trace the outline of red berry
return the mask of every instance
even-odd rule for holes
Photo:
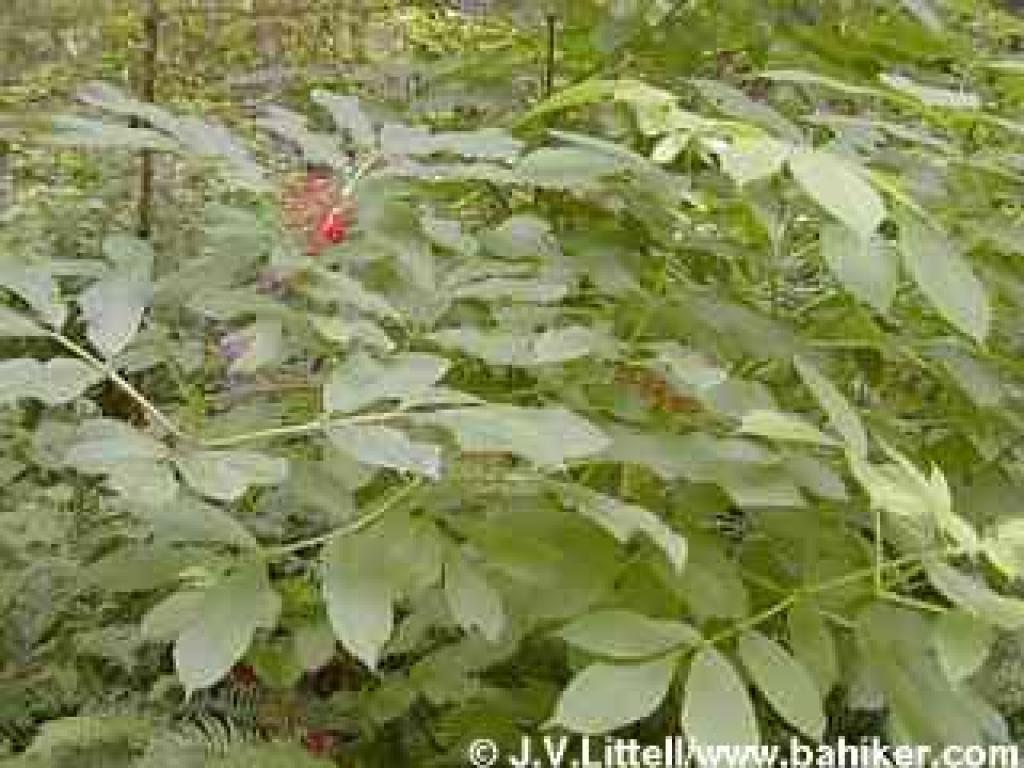
[[[347,223],[341,210],[337,208],[332,208],[320,221],[317,232],[320,238],[329,243],[336,244],[343,242],[347,234]]]
[[[329,731],[321,730],[309,730],[303,737],[303,745],[307,751],[316,756],[325,756],[334,751],[337,745],[337,738],[335,734]]]

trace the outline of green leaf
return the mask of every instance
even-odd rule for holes
[[[355,319],[347,319],[334,315],[326,315],[308,314],[307,318],[313,327],[324,339],[344,346],[348,346],[357,342],[371,349],[384,352],[391,352],[395,351],[395,345],[386,332],[377,324],[365,318]]]
[[[330,428],[328,435],[337,448],[363,464],[406,471],[437,479],[441,472],[441,449],[437,445],[412,441],[404,432],[393,428],[373,425],[351,425]]]
[[[0,262],[0,286],[14,293],[24,301],[50,326],[59,331],[64,324],[67,314],[67,308],[61,300],[60,289],[49,269],[17,265],[7,265]],[[0,315],[0,325],[4,321]]]
[[[315,621],[300,625],[294,630],[293,640],[295,655],[302,668],[308,671],[315,671],[321,669],[335,657],[337,640],[329,623],[321,618]]]
[[[594,664],[581,671],[561,694],[554,715],[549,723],[576,733],[591,735],[603,734],[646,718],[658,708],[666,696],[674,675],[678,657],[669,656],[647,663],[630,665]]]
[[[281,606],[281,599],[271,586],[264,562],[256,561],[242,565],[222,580],[201,591],[178,593],[177,602],[164,601],[158,608],[164,616],[157,618],[155,608],[144,622],[144,635],[157,637],[166,632],[178,631],[173,654],[177,673],[188,694],[217,683],[246,652],[257,629],[272,629],[276,625]]]
[[[123,462],[110,466],[107,478],[107,485],[128,501],[149,505],[161,505],[173,502],[179,491],[179,485],[173,471],[167,464],[146,460]]]
[[[432,341],[445,347],[457,349],[480,358],[494,365],[529,366],[562,363],[591,355],[598,347],[607,348],[608,340],[593,330],[582,326],[572,326],[533,334],[523,334],[500,331],[486,331],[470,328],[449,329],[433,333],[428,338]]]
[[[259,543],[243,524],[226,512],[193,496],[188,496],[161,503],[154,497],[133,506],[132,511],[137,518],[151,527],[155,542],[227,545],[242,550],[259,548]]]
[[[326,758],[315,757],[302,747],[295,744],[258,742],[253,744],[237,743],[226,747],[226,752],[212,756],[202,764],[202,768],[332,768],[337,764]]]
[[[995,527],[982,541],[982,548],[990,562],[996,567],[1008,578],[1015,581],[1024,575],[1024,519],[1008,519],[1000,522]]]
[[[356,411],[381,400],[398,400],[427,391],[444,377],[450,366],[449,362],[443,358],[417,353],[408,353],[383,361],[378,361],[363,355],[353,356],[334,371],[324,388],[323,398],[325,411],[346,413]]]
[[[806,601],[799,601],[790,609],[787,618],[790,647],[794,655],[812,676],[817,684],[822,698],[826,698],[839,679],[839,664],[834,637],[827,623],[816,608]]]
[[[359,281],[341,272],[329,272],[324,270],[314,273],[323,284],[311,286],[309,290],[316,298],[353,308],[382,320],[401,322],[403,318],[400,312],[384,297],[368,289]]]
[[[794,150],[790,144],[767,137],[740,137],[718,151],[723,172],[731,178],[736,184],[741,186],[775,176],[780,173],[790,153]]]
[[[902,725],[908,742],[920,744],[972,744],[985,742],[982,732],[983,726],[977,709],[961,689],[954,687],[946,678],[932,649],[930,625],[919,613],[875,600],[858,615],[855,633],[860,655],[869,666],[871,676],[885,696],[885,703]]]
[[[931,32],[940,33],[944,30],[944,25],[941,18],[936,11],[930,0],[900,0],[901,5]]]
[[[244,657],[251,666],[258,679],[269,688],[276,691],[292,690],[300,681],[305,670],[300,663],[290,638],[281,637],[257,638]]]
[[[114,265],[116,269],[139,275],[147,275],[151,273],[155,262],[155,253],[150,242],[144,239],[123,233],[116,233],[106,237],[103,242],[102,250],[106,259]]]
[[[818,87],[829,90],[834,90],[852,96],[858,96],[872,98],[886,98],[887,92],[883,89],[856,85],[813,72],[801,70],[765,70],[758,73],[758,76],[770,81],[798,85]]]
[[[343,539],[325,549],[323,559],[323,593],[329,619],[335,634],[347,651],[372,670],[377,668],[383,648],[391,636],[394,624],[394,602],[396,598],[396,588],[387,578],[379,574],[362,572],[347,555],[348,548]]]
[[[825,435],[812,425],[794,415],[771,410],[754,410],[745,414],[739,429],[740,434],[753,435],[773,440],[801,442],[827,446],[834,446],[836,441]]]
[[[804,133],[789,120],[764,101],[755,100],[742,90],[721,80],[715,80],[695,78],[688,82],[697,88],[703,97],[714,105],[717,110],[723,114],[747,124],[752,124],[792,142],[802,142]]]
[[[583,82],[558,91],[536,106],[520,120],[524,124],[546,114],[557,111],[603,102],[608,99],[614,98],[620,87],[619,81],[594,79],[590,79]]]
[[[421,226],[429,241],[439,247],[469,257],[476,256],[479,250],[479,243],[475,237],[464,232],[461,222],[457,220],[437,218],[431,215],[427,215],[421,218]]]
[[[175,143],[156,131],[128,126],[74,115],[55,115],[50,120],[51,132],[37,137],[41,143],[57,146],[104,149],[150,150],[168,152],[172,152],[178,149]]]
[[[818,403],[826,413],[833,427],[844,439],[849,450],[858,456],[866,456],[868,449],[868,439],[859,415],[836,387],[808,361],[798,357],[794,361],[795,366],[805,385],[811,391]]]
[[[692,661],[686,684],[682,715],[682,725],[688,739],[694,744],[706,747],[725,745],[755,746],[760,744],[760,737],[751,699],[746,686],[726,657],[714,647],[707,647],[699,652]]]
[[[849,161],[831,152],[809,149],[798,149],[789,156],[788,165],[794,177],[806,193],[825,210],[859,236],[867,240],[876,232],[885,216],[884,202],[876,190]]]
[[[750,613],[750,600],[737,563],[724,549],[719,541],[707,536],[696,537],[690,550],[685,570],[680,583],[680,593],[697,622],[703,622],[712,619],[741,619]]]
[[[270,486],[282,483],[288,475],[288,463],[285,459],[270,457],[260,453],[237,451],[199,451],[175,457],[175,462],[186,482],[199,493],[217,500],[230,502],[240,499],[251,486]]]
[[[168,457],[170,452],[164,444],[122,422],[104,419],[94,419],[82,423],[63,457],[64,464],[86,474],[102,475],[115,471],[119,465],[130,464],[135,462],[160,461]]]
[[[590,654],[624,660],[636,660],[658,656],[681,648],[698,645],[703,638],[691,625],[682,622],[663,619],[656,619],[630,612],[617,610],[609,610],[588,614],[576,619],[560,629],[557,635],[567,643]]]
[[[190,589],[173,593],[150,609],[143,617],[140,629],[141,635],[147,640],[155,642],[172,642],[190,625],[198,620],[205,596],[204,591],[197,589]]]
[[[127,346],[138,332],[145,310],[152,296],[152,287],[148,279],[138,273],[119,270],[96,282],[79,296],[79,304],[87,325],[86,336],[95,348],[107,359],[113,358]]]
[[[9,337],[35,337],[47,335],[47,331],[32,320],[20,313],[5,307],[0,307],[0,338]]]
[[[469,408],[458,408],[415,416],[416,421],[423,424],[442,427],[451,431],[460,447],[468,453],[510,453],[524,458],[540,466],[560,467],[569,461],[586,458],[601,452],[608,444],[607,438],[595,427],[581,417],[562,407],[548,407],[534,408],[495,404]]]
[[[899,279],[899,263],[879,236],[864,238],[844,225],[832,222],[823,222],[820,231],[820,238],[822,254],[831,271],[843,286],[856,298],[884,314],[888,311],[895,296]]]
[[[262,369],[279,365],[286,351],[282,325],[279,321],[267,320],[253,323],[229,335],[232,344],[242,351],[231,361],[228,371],[233,374],[255,373]]]
[[[336,635],[346,649],[371,669],[376,669],[394,626],[394,604],[400,597],[413,597],[436,584],[442,574],[444,545],[433,523],[423,517],[411,518],[407,513],[393,511],[368,529],[336,538],[325,547],[322,557],[322,587],[329,618]]]
[[[979,538],[971,523],[955,513],[949,488],[944,475],[938,467],[933,467],[930,477],[924,474],[907,459],[894,451],[887,449],[894,462],[876,466],[856,457],[850,457],[850,466],[854,475],[868,492],[873,507],[885,511],[894,521],[909,526],[926,544],[936,531],[943,533],[967,551],[973,553],[980,548]]]
[[[958,610],[951,610],[936,618],[933,628],[933,641],[939,662],[949,681],[954,684],[959,684],[975,673],[985,661],[996,638],[996,632],[989,626],[979,621],[972,614]]]
[[[951,242],[943,233],[911,214],[900,216],[900,245],[906,269],[924,295],[944,319],[956,328],[979,342],[984,341],[989,333],[992,321],[992,312],[985,289],[967,262],[955,250]]]
[[[376,145],[376,134],[372,123],[360,107],[358,99],[353,96],[342,96],[323,89],[314,89],[310,95],[312,101],[328,110],[338,130],[347,136],[355,146],[361,149],[373,149]]]
[[[104,379],[105,375],[82,361],[71,358],[56,358],[44,363],[33,359],[22,358],[0,361],[0,405],[15,404],[22,399],[36,399],[50,406],[57,406],[72,402],[80,397],[90,388]]]
[[[817,742],[822,740],[826,723],[821,694],[814,679],[805,667],[776,642],[756,631],[746,631],[739,637],[738,647],[740,658],[755,684],[779,715],[805,735]]]
[[[956,605],[979,620],[1008,631],[1018,630],[1024,628],[1024,600],[1001,595],[993,591],[983,582],[943,562],[932,562],[925,567],[930,582],[935,589]]]
[[[912,97],[926,106],[958,110],[979,110],[982,105],[981,99],[976,93],[960,90],[955,90],[920,84],[904,76],[890,73],[881,73],[879,77],[880,82],[891,89]]]
[[[658,165],[671,165],[692,141],[692,135],[686,132],[668,133],[657,142],[651,154],[651,160]]]
[[[82,573],[82,583],[113,593],[145,592],[174,583],[184,570],[198,564],[208,554],[162,545],[139,544],[121,547],[85,567]]]
[[[627,543],[638,534],[646,535],[659,547],[677,572],[681,572],[685,567],[687,556],[687,540],[677,533],[656,515],[643,507],[623,502],[613,497],[598,493],[584,487],[565,484],[558,487],[564,500],[575,507],[581,514],[606,530],[620,542]]]
[[[154,725],[143,717],[87,715],[83,716],[58,718],[45,722],[27,750],[28,755],[44,756],[53,760],[53,764],[63,761],[62,754],[114,748],[127,753],[142,749],[152,734]]]
[[[600,183],[603,179],[623,172],[629,166],[620,158],[580,147],[561,147],[557,148],[540,148],[523,157],[516,169],[517,175],[526,183],[548,189],[571,190],[592,190],[600,187]]]
[[[569,293],[569,288],[565,283],[551,279],[520,278],[512,277],[492,277],[459,285],[451,292],[454,299],[477,299],[483,301],[495,301],[506,300],[516,302],[549,304],[561,301]]]
[[[446,598],[453,616],[461,627],[468,632],[477,628],[490,643],[498,643],[507,622],[500,594],[487,581],[477,568],[457,552],[452,552],[446,563],[444,573]]]
[[[425,128],[394,124],[383,124],[380,134],[380,146],[384,155],[406,156],[454,155],[470,159],[510,161],[518,157],[525,145],[523,141],[512,136],[498,128],[485,128],[473,131],[459,131],[431,133]]]

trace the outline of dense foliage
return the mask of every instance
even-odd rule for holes
[[[1021,22],[977,0],[586,2],[492,9],[492,16],[407,10],[400,23],[422,79],[401,106],[357,79],[291,92],[256,116],[207,103],[189,111],[142,102],[110,83],[83,83],[74,114],[9,113],[0,129],[28,158],[88,147],[59,186],[41,186],[0,218],[0,756],[0,766],[133,766],[465,765],[467,743],[482,736],[515,750],[523,733],[632,734],[655,741],[677,732],[702,743],[748,744],[880,735],[893,744],[986,744],[1021,739],[1024,671],[1024,356],[1024,255]],[[150,240],[133,235],[134,152],[157,154],[165,191]],[[549,32],[557,32],[553,78],[542,74]]]

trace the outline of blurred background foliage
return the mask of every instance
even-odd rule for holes
[[[240,194],[197,166],[167,154],[142,160],[136,153],[44,147],[26,139],[32,120],[68,108],[84,81],[104,80],[177,111],[227,123],[284,173],[299,161],[290,147],[256,131],[252,120],[276,104],[311,116],[311,126],[327,128],[328,116],[313,109],[309,94],[317,87],[359,95],[374,117],[450,127],[514,126],[527,139],[542,137],[546,122],[518,123],[523,111],[546,96],[591,77],[637,78],[682,95],[682,107],[719,114],[784,134],[793,126],[782,114],[885,119],[886,107],[869,99],[863,113],[843,91],[812,97],[802,88],[767,84],[759,71],[797,69],[850,82],[873,82],[884,72],[955,91],[966,84],[985,93],[987,112],[1015,119],[969,122],[928,115],[981,163],[988,154],[1016,172],[1024,171],[1024,156],[1017,152],[1024,109],[1024,78],[1003,76],[984,62],[1018,55],[1024,45],[1024,22],[1004,6],[969,0],[944,0],[941,17],[925,0],[461,0],[450,2],[280,0],[5,0],[0,24],[0,248],[48,259],[99,253],[107,233],[137,228],[142,177],[149,172],[153,195],[147,213],[158,253],[193,254],[220,222],[207,216],[211,201],[229,201]],[[0,678],[0,723],[6,743],[24,745],[42,720],[80,712],[81,703],[108,694],[98,670],[69,662],[38,685],[35,677]],[[414,716],[393,726],[425,755],[457,743],[466,722],[491,721],[495,730],[548,709],[557,691],[543,671],[550,658],[543,643],[528,645],[516,663],[537,671],[511,702],[498,695],[444,712],[428,739]],[[285,714],[256,711],[243,686],[230,685],[190,704],[202,730],[182,738],[199,743],[245,741],[231,727],[259,729],[267,718],[280,725],[296,710],[313,723],[319,714],[290,690],[272,701]],[[979,412],[960,398],[950,410],[951,438],[928,441],[926,460],[949,460],[951,485],[971,489],[972,441],[983,447],[1023,426],[1011,407]],[[720,199],[695,212],[687,268],[697,272],[715,256],[709,270],[747,270],[749,213],[736,214],[733,230],[709,234],[700,227],[737,203],[723,190]],[[953,221],[1017,221],[1021,201],[985,176],[986,194],[961,194],[966,187],[983,183],[967,172],[951,172],[943,209]],[[28,647],[45,635],[75,574],[41,568],[34,595],[19,595],[19,605],[4,606],[17,621],[16,641]],[[865,350],[856,375],[884,392],[894,412],[888,431],[898,440],[898,415],[919,413],[924,392],[917,379]],[[634,131],[618,106],[599,104],[584,117],[569,113],[561,124],[627,142]],[[66,511],[84,503],[76,486],[60,483],[25,501],[28,506]],[[26,512],[25,540],[57,541],[72,515],[41,518]],[[878,722],[856,723],[853,714],[837,705],[835,730],[846,733],[877,730]],[[1011,649],[1011,662],[999,668],[1001,696],[1021,679],[1018,649]],[[569,218],[577,202],[538,195],[539,205],[555,219]],[[106,652],[129,644],[114,627],[91,639]],[[860,333],[861,316],[836,311],[837,335]],[[795,268],[778,279],[801,301],[806,275]],[[844,142],[871,144],[875,127],[839,130]],[[367,765],[402,764],[408,753],[392,756],[378,743]],[[906,180],[923,197],[937,188],[919,167],[906,164],[921,175]],[[45,615],[15,614],[21,603],[40,602],[52,595]],[[898,169],[907,158],[878,152],[877,162]],[[430,673],[458,678],[456,659]],[[387,706],[405,707],[380,695],[381,721],[390,723]],[[706,168],[694,169],[704,186],[715,184]],[[1019,689],[1004,711],[1021,712]],[[167,764],[184,765],[179,742]],[[923,433],[929,428],[923,416],[911,425]],[[978,372],[964,362],[961,381]],[[948,381],[933,387],[944,398]]]

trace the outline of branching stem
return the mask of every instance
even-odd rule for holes
[[[204,438],[187,433],[119,373],[112,365],[105,362],[81,345],[58,332],[50,331],[47,335],[81,360],[102,374],[137,404],[150,418],[152,422],[176,439],[199,448],[214,449],[228,448],[269,439],[292,437],[321,433],[331,428],[388,421],[403,416],[402,412],[397,411],[370,413],[332,419],[326,418],[295,425],[288,425],[218,438]]]

